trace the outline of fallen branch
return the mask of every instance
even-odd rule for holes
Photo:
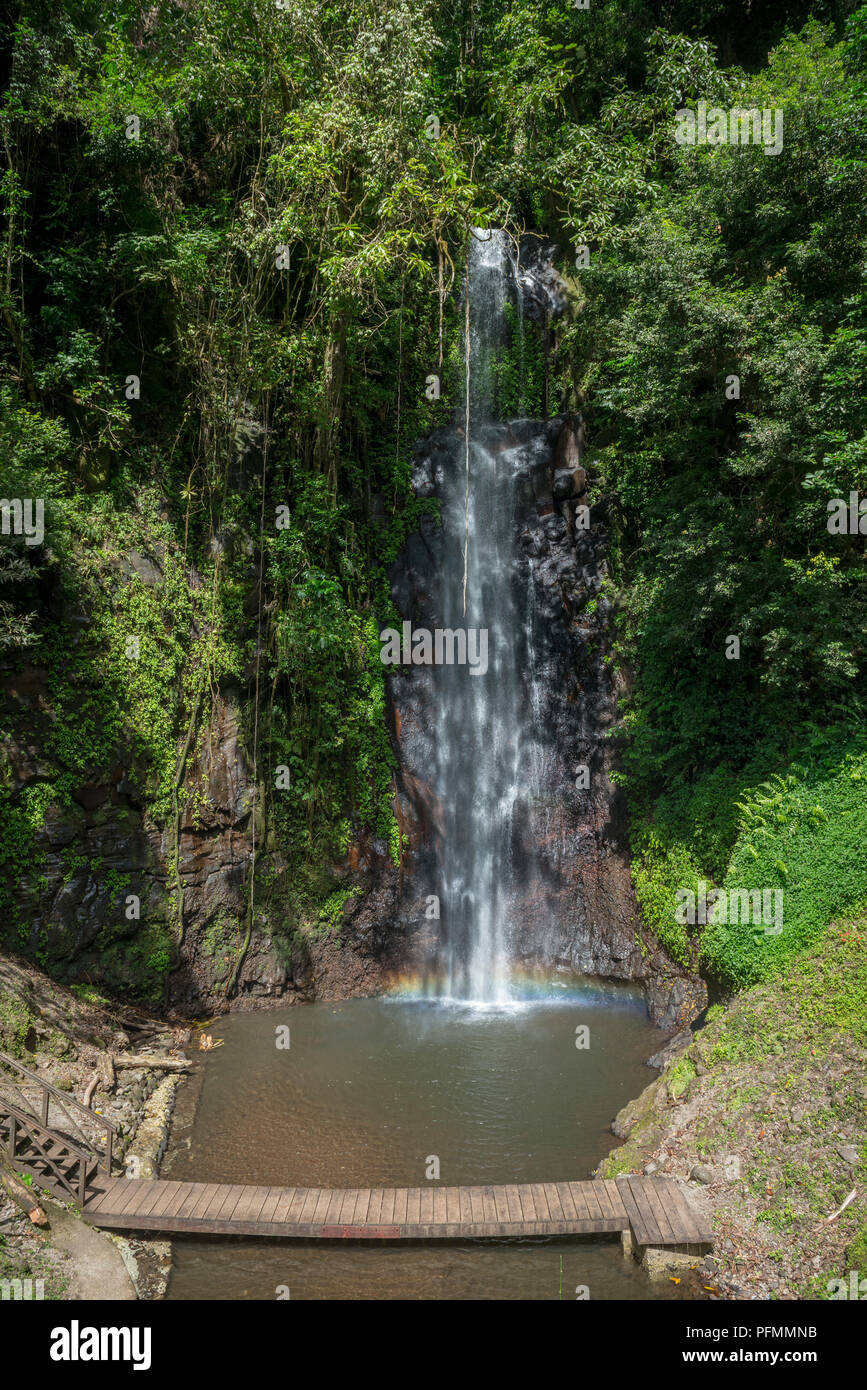
[[[101,1053],[97,1060],[97,1071],[102,1085],[107,1094],[111,1094],[116,1084],[116,1076],[113,1058],[111,1053]]]
[[[857,1189],[853,1189],[840,1208],[825,1220],[829,1222],[835,1220],[846,1208],[852,1201],[855,1198]]]
[[[184,1058],[174,1058],[157,1055],[141,1055],[124,1054],[114,1057],[114,1065],[116,1069],[132,1069],[136,1068],[152,1070],[161,1070],[173,1072],[180,1072],[189,1070],[192,1066],[192,1062]]]
[[[10,1198],[26,1213],[33,1224],[39,1226],[45,1226],[49,1224],[46,1214],[34,1199],[34,1195],[28,1186],[21,1181],[5,1157],[0,1157],[0,1184]]]
[[[86,1088],[83,1096],[82,1103],[85,1108],[89,1108],[93,1095],[100,1080],[100,1075],[98,1071],[93,1075]]]

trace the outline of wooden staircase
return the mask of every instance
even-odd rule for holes
[[[115,1126],[104,1117],[95,1114],[66,1093],[60,1091],[4,1053],[0,1053],[0,1149],[15,1169],[31,1176],[38,1186],[46,1188],[62,1200],[75,1200],[82,1208],[87,1200],[87,1189],[101,1168],[110,1179]],[[52,1105],[61,1115],[49,1126]],[[41,1113],[39,1119],[27,1103],[32,1101]]]
[[[39,1124],[32,1116],[0,1100],[0,1145],[14,1167],[31,1175],[39,1186],[46,1188],[63,1200],[75,1199],[81,1207],[85,1204],[87,1184],[98,1170],[99,1161],[70,1141]]]

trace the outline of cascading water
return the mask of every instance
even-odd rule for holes
[[[519,794],[522,752],[520,732],[527,718],[525,684],[527,634],[515,586],[517,555],[513,474],[504,449],[503,429],[492,420],[494,354],[503,340],[506,304],[512,303],[522,321],[521,283],[505,232],[474,232],[470,249],[466,287],[464,347],[466,388],[462,469],[451,469],[441,496],[443,533],[451,559],[440,580],[441,623],[445,627],[487,630],[488,664],[484,674],[467,666],[443,666],[437,673],[434,789],[441,811],[442,933],[439,986],[451,997],[486,1002],[505,1002],[510,996],[506,943],[511,882],[512,820]]]

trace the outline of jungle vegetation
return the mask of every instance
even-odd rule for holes
[[[457,399],[457,301],[470,227],[496,225],[553,238],[572,301],[549,364],[552,408],[583,412],[595,491],[609,498],[618,617],[617,657],[627,675],[623,775],[632,808],[635,881],[646,918],[673,954],[729,986],[751,982],[822,932],[831,916],[867,902],[864,709],[865,535],[828,532],[827,501],[867,491],[867,9],[845,0],[590,0],[442,0],[18,0],[3,23],[0,186],[4,214],[0,294],[0,494],[45,499],[45,543],[30,547],[4,536],[0,557],[0,642],[4,666],[30,662],[47,670],[52,712],[45,774],[22,792],[0,787],[7,904],[32,861],[34,837],[50,804],[64,805],[87,772],[126,746],[155,821],[176,824],[184,755],[222,684],[242,691],[262,827],[299,866],[328,859],[364,830],[401,852],[390,800],[392,761],[376,632],[390,611],[385,569],[420,514],[409,484],[412,441],[451,418]],[[772,952],[749,934],[689,933],[672,922],[673,889],[701,880],[791,888],[797,927]],[[677,145],[674,112],[698,102],[783,109],[784,148]],[[159,566],[160,584],[129,581],[130,553]],[[442,399],[427,400],[424,380],[442,368]],[[289,787],[275,795],[271,768],[289,768]]]

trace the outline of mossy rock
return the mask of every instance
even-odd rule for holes
[[[846,1251],[846,1265],[847,1269],[857,1270],[867,1276],[867,1224],[864,1224],[849,1244]]]
[[[674,1062],[664,1074],[664,1079],[669,1095],[674,1099],[680,1098],[687,1094],[692,1082],[696,1078],[697,1074],[695,1067],[688,1057],[681,1057]]]
[[[74,1050],[74,1045],[68,1037],[57,1029],[46,1027],[44,1021],[19,995],[8,990],[0,990],[0,1049],[19,1059],[24,1059],[38,1051],[49,1053],[56,1057],[64,1057]]]
[[[36,1017],[19,996],[5,990],[0,992],[0,1048],[15,1058],[21,1058],[35,1050],[37,1042],[35,1028]]]

